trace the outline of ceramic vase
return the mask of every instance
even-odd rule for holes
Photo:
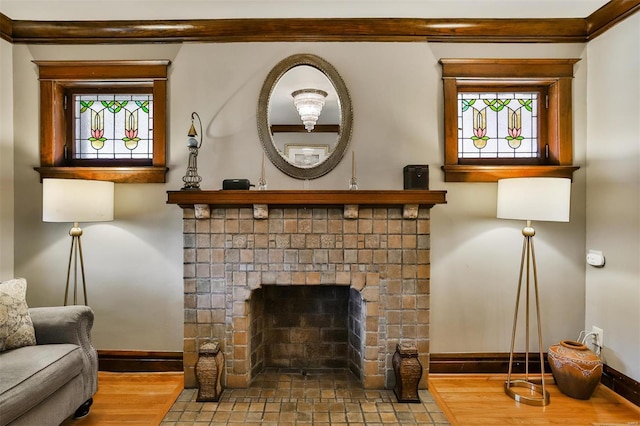
[[[556,384],[561,392],[571,397],[584,400],[589,399],[600,381],[602,374],[603,367],[600,358],[583,344],[575,341],[565,340],[557,344],[550,346],[548,353],[548,359]]]

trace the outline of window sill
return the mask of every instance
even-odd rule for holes
[[[445,174],[445,182],[495,182],[500,179],[506,178],[529,177],[553,177],[572,178],[573,172],[580,168],[576,166],[546,165],[526,166],[494,166],[472,165],[445,165],[441,167]]]
[[[149,166],[147,167],[37,167],[34,169],[40,173],[41,180],[45,178],[76,179],[83,179],[109,181],[117,183],[165,183],[168,168],[164,167]]]

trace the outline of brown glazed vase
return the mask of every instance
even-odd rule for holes
[[[569,340],[564,340],[559,343],[551,346],[548,351],[548,359],[556,384],[561,392],[571,397],[584,400],[589,399],[600,381],[603,369],[602,362],[598,356],[581,343]]]

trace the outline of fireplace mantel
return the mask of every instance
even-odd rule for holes
[[[338,206],[344,207],[344,217],[348,219],[358,218],[359,206],[378,207],[392,207],[397,206],[403,208],[403,216],[408,219],[413,219],[417,218],[419,206],[425,206],[430,208],[434,205],[446,203],[446,191],[410,190],[356,190],[276,190],[272,191],[228,190],[202,191],[198,190],[186,190],[182,191],[168,191],[168,204],[177,204],[183,208],[195,208],[196,219],[208,219],[210,215],[210,208],[224,208],[253,207],[254,219],[267,219],[269,207],[289,207]]]
[[[182,191],[168,191],[168,204],[177,204],[183,208],[198,205],[209,205],[217,207],[234,207],[259,205],[284,206],[325,206],[332,205],[393,206],[416,205],[433,207],[433,205],[446,203],[446,191],[416,190],[275,190],[260,191],[254,190],[184,190]]]

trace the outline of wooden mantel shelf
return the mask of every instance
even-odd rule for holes
[[[248,190],[218,190],[212,191],[187,190],[183,191],[168,191],[168,204],[176,204],[183,208],[195,208],[195,218],[200,219],[209,219],[211,207],[226,208],[253,207],[254,219],[267,219],[269,206],[292,207],[339,206],[344,208],[344,218],[349,219],[357,219],[360,206],[381,207],[391,207],[395,206],[403,208],[403,217],[407,219],[417,219],[419,206],[426,206],[430,208],[434,205],[446,203],[446,191],[412,190],[383,190],[379,191],[369,190],[270,190],[266,191]]]
[[[430,206],[446,203],[446,191],[414,190],[271,190],[264,191],[251,190],[186,190],[182,191],[168,191],[168,204],[177,204],[184,208],[199,204],[220,207],[229,207],[250,206],[258,204],[276,206],[316,206],[339,205],[384,206],[396,206],[413,205]]]

